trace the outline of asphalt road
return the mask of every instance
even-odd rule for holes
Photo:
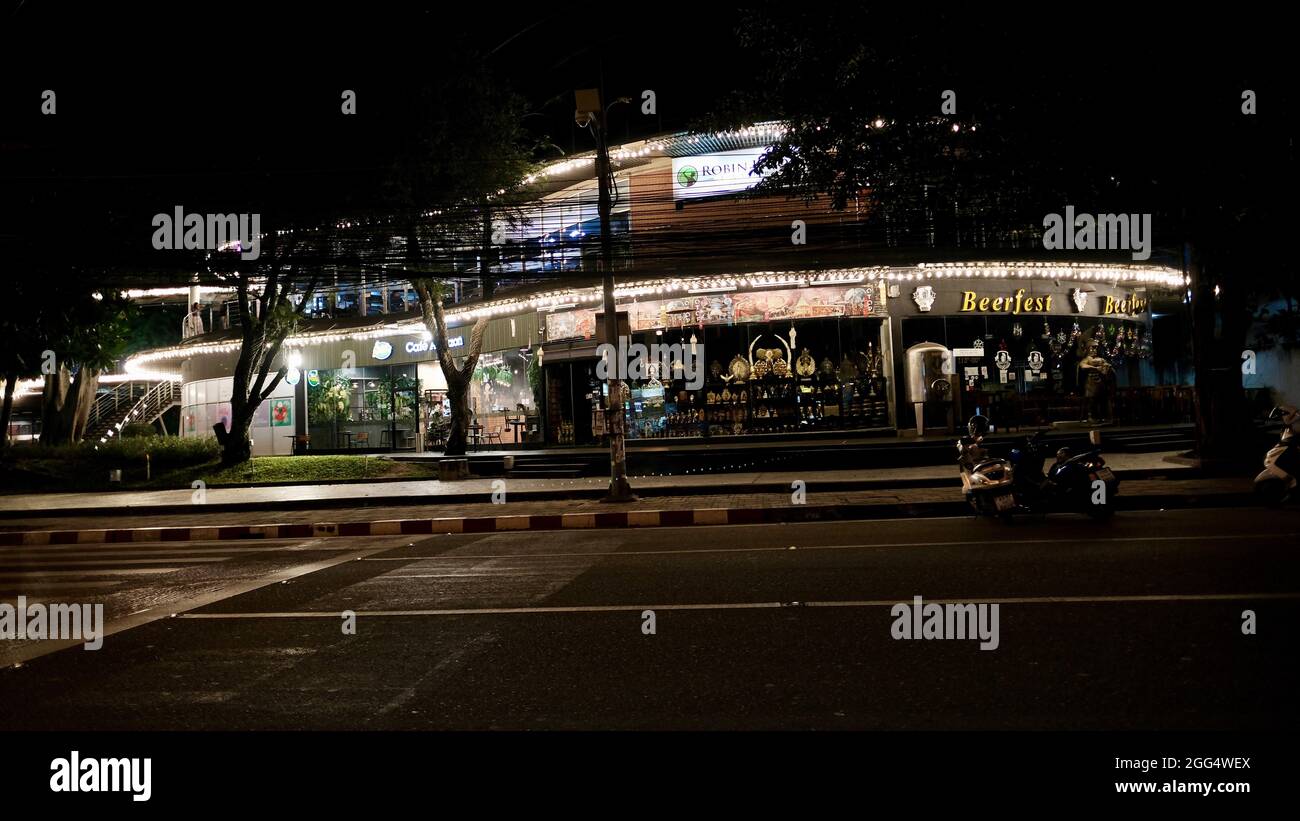
[[[785,525],[224,543],[7,548],[0,550],[0,599],[104,603],[110,634],[97,652],[40,641],[0,643],[0,729],[252,729],[921,728],[1272,729],[1297,727],[1295,634],[1300,626],[1300,512],[1233,509],[1126,513],[1105,524],[1068,516],[1003,524],[966,518]],[[998,647],[981,651],[978,640],[893,639],[893,604],[926,601],[999,604]],[[343,610],[357,613],[355,634],[344,633]],[[1255,635],[1242,634],[1245,610],[1255,612]],[[646,610],[654,610],[655,632],[644,633]]]

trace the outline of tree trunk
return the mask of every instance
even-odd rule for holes
[[[460,456],[466,454],[469,419],[468,393],[471,381],[481,352],[488,321],[485,316],[477,319],[472,329],[464,365],[458,368],[448,348],[445,316],[441,302],[442,292],[440,283],[424,279],[417,279],[412,281],[419,295],[423,320],[431,335],[441,369],[448,386],[447,396],[452,412],[444,456]]]
[[[1197,454],[1203,461],[1216,462],[1240,461],[1249,451],[1251,426],[1242,383],[1241,364],[1249,326],[1242,293],[1229,282],[1217,298],[1214,292],[1214,277],[1191,250],[1190,274],[1192,281],[1193,357],[1196,381],[1194,391],[1197,437]]]
[[[244,402],[240,412],[235,412],[232,401],[232,411],[230,429],[224,436],[217,434],[222,448],[221,465],[226,468],[249,461],[251,457],[251,449],[250,430],[253,412],[257,407]]]
[[[73,400],[70,409],[65,403],[65,410],[68,416],[69,443],[79,442],[84,436],[90,410],[95,400],[100,373],[98,369],[93,369],[83,366],[77,376],[76,389],[71,398]]]
[[[42,398],[41,431],[39,442],[43,446],[56,446],[66,441],[63,408],[67,400],[70,383],[70,376],[65,366],[59,365],[55,373],[46,375]]]
[[[450,423],[444,450],[444,456],[463,456],[467,451],[467,439],[470,420],[468,381],[449,378],[447,396],[451,411]]]
[[[249,432],[253,416],[257,408],[270,397],[287,372],[287,367],[282,364],[268,382],[275,361],[279,356],[285,339],[292,331],[298,319],[311,301],[316,282],[314,277],[303,291],[301,301],[288,320],[282,315],[289,301],[292,277],[283,281],[273,269],[264,286],[261,297],[255,302],[249,299],[247,280],[239,280],[236,289],[242,317],[240,354],[232,377],[231,426],[228,434],[217,436],[222,448],[222,466],[233,466],[251,459]],[[260,306],[256,312],[250,312],[249,307],[253,304]]]
[[[0,450],[10,445],[9,427],[12,411],[13,397],[18,377],[17,372],[12,371],[5,373],[5,389],[2,408],[0,406]]]

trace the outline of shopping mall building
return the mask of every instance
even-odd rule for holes
[[[1003,425],[1071,424],[1090,416],[1126,423],[1167,423],[1188,418],[1186,375],[1179,360],[1185,279],[1182,271],[1156,264],[1058,260],[1000,255],[883,257],[870,247],[819,255],[791,247],[791,222],[802,220],[810,237],[862,216],[786,199],[746,197],[751,165],[774,135],[772,126],[718,135],[681,135],[615,147],[614,237],[621,256],[636,263],[618,272],[616,294],[621,332],[635,343],[677,344],[696,353],[706,371],[696,387],[680,371],[631,380],[627,412],[631,442],[668,438],[797,437],[910,434],[980,411]],[[490,448],[592,445],[602,442],[604,387],[597,376],[602,310],[600,279],[591,266],[599,224],[590,157],[574,157],[539,174],[547,190],[521,224],[509,226],[495,272],[536,281],[447,307],[450,348],[464,347],[478,318],[489,323],[470,398],[479,437]],[[378,284],[318,298],[317,307],[358,304],[358,315],[308,319],[285,343],[281,363],[291,370],[253,422],[255,453],[436,450],[446,410],[446,385],[429,335],[404,283]],[[182,436],[206,436],[229,418],[231,382],[239,347],[237,330],[219,329],[171,347],[138,354],[127,363],[131,373],[178,380]],[[1085,400],[1084,385],[1096,356],[1106,360],[1112,374],[1101,408]],[[729,228],[740,223],[749,229],[739,241]]]

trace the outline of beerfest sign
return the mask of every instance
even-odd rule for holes
[[[1148,308],[1148,300],[1131,295],[1122,299],[1117,299],[1111,296],[1105,296],[1101,314],[1106,315],[1120,314],[1133,315],[1144,313]]]
[[[1053,296],[1025,297],[1026,289],[1021,288],[1012,295],[993,297],[981,296],[975,291],[963,291],[961,312],[993,312],[1014,314],[1051,312]]]
[[[1026,296],[1026,289],[1019,289],[1013,293],[1002,296],[981,296],[979,292],[970,290],[963,290],[960,312],[967,313],[973,312],[986,313],[990,312],[1017,315],[1024,313],[1052,313],[1053,296]],[[1100,315],[1137,315],[1146,312],[1149,306],[1148,300],[1134,295],[1126,296],[1110,296],[1100,297]]]

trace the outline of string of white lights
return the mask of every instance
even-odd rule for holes
[[[1076,264],[1053,262],[967,262],[963,263],[925,263],[912,266],[880,266],[811,271],[770,271],[736,275],[710,275],[645,279],[618,284],[615,289],[616,300],[633,301],[643,298],[781,287],[792,288],[851,284],[861,282],[912,282],[947,279],[1025,279],[1151,286],[1178,292],[1189,283],[1183,273],[1165,266]],[[599,285],[582,288],[564,288],[521,297],[496,299],[482,304],[448,307],[446,317],[460,326],[485,318],[535,311],[544,312],[599,304],[604,298]],[[392,336],[426,333],[423,321],[406,318],[375,327],[352,331],[306,331],[286,337],[285,350],[342,341],[366,341]],[[137,354],[127,360],[125,373],[142,378],[157,372],[148,367],[153,364],[181,360],[197,355],[233,353],[241,348],[240,340],[180,345]]]

